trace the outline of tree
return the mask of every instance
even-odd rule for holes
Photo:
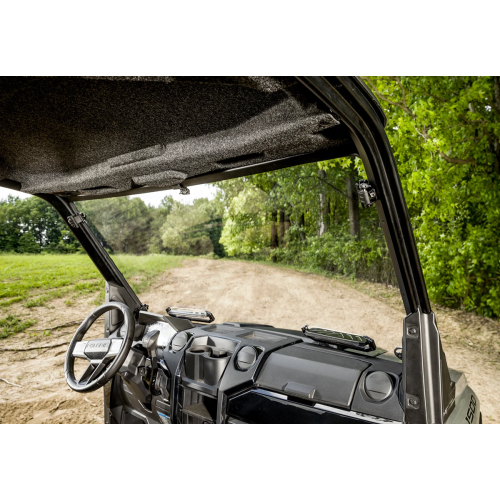
[[[161,238],[165,251],[169,253],[187,255],[205,255],[213,253],[219,256],[224,256],[224,249],[220,244],[222,225],[222,220],[218,206],[205,198],[195,199],[193,205],[185,205],[176,201],[172,200],[172,207],[169,214],[160,229]]]
[[[500,229],[500,192],[494,187],[500,184],[500,86],[498,77],[368,77],[364,79],[380,101],[388,118],[387,132],[394,152],[413,225],[427,285],[431,299],[450,306],[464,307],[489,316],[500,316],[500,250],[498,244]]]
[[[21,235],[19,239],[19,243],[16,250],[20,253],[38,253],[41,251],[41,247],[34,237],[33,233],[27,232]]]
[[[141,198],[120,197],[80,202],[80,209],[87,214],[88,218],[95,226],[114,251],[120,253],[143,254],[150,251],[151,227],[153,218],[151,209],[147,207]]]
[[[329,206],[326,191],[324,185],[319,194],[319,208],[318,231],[318,236],[322,236],[328,229],[328,224]],[[324,181],[326,178],[326,174],[325,170],[321,169],[318,172],[318,178]]]
[[[265,192],[255,186],[249,185],[232,199],[224,214],[224,225],[220,241],[224,246],[226,253],[230,256],[250,255],[258,251],[267,250],[269,242],[269,236],[271,233],[271,225],[266,214],[266,210],[263,209],[267,196]]]
[[[0,201],[0,251],[22,251],[26,248],[34,248],[31,244],[33,240],[36,242],[38,250],[65,252],[79,251],[81,247],[60,216],[53,207],[43,200],[34,196],[24,199],[10,196],[4,201]],[[28,233],[34,238],[26,237],[21,241],[21,236]]]
[[[346,179],[347,188],[348,208],[349,212],[350,234],[353,238],[359,240],[361,236],[360,233],[359,203],[359,201],[355,185],[355,178],[353,172],[348,172]]]

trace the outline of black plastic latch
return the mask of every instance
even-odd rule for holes
[[[141,304],[141,306],[136,308],[133,313],[136,319],[137,320],[138,320],[140,311],[148,311],[150,306],[144,303],[145,304]]]
[[[374,187],[368,182],[364,180],[360,180],[356,185],[357,190],[360,202],[363,208],[368,208],[372,206],[377,200],[377,195]]]
[[[74,228],[78,228],[80,224],[85,223],[86,223],[86,214],[82,213],[78,213],[78,214],[72,216],[68,216],[67,219],[70,226]]]

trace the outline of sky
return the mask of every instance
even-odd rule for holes
[[[149,205],[158,206],[162,199],[167,195],[172,195],[174,199],[183,203],[188,204],[192,203],[194,199],[205,197],[211,199],[215,198],[216,189],[213,185],[209,184],[201,185],[189,187],[190,193],[189,195],[181,195],[178,190],[169,190],[131,196],[134,197],[139,197],[144,200],[145,203]],[[0,187],[0,200],[6,199],[9,194],[23,198],[29,197],[30,195],[20,192]]]

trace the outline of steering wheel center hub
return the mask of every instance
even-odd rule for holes
[[[103,359],[109,351],[111,344],[111,339],[97,339],[88,342],[84,350],[84,353],[86,357],[92,360],[99,360]]]

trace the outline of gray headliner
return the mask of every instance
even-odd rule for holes
[[[104,197],[127,193],[131,190],[153,191],[177,187],[187,179],[208,173],[228,170],[294,156],[321,152],[333,158],[335,149],[345,149],[350,140],[347,128],[306,89],[294,77],[240,77],[200,78],[156,77],[85,78],[17,78],[0,78],[0,178],[18,184],[19,189],[27,193],[50,193],[73,197],[80,195]]]

